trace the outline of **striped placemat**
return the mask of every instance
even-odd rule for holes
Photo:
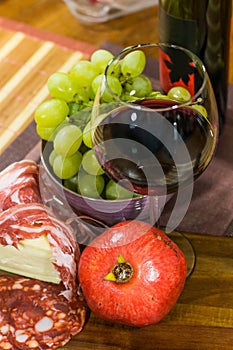
[[[0,17],[0,70],[1,74],[0,85],[0,154],[29,126],[33,119],[33,115],[36,107],[49,96],[46,84],[47,79],[53,72],[58,71],[67,72],[77,61],[90,55],[96,49],[91,45],[42,31],[24,24],[16,22]]]

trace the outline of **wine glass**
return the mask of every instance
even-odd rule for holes
[[[183,236],[173,232],[185,215],[191,200],[194,181],[203,173],[213,157],[218,137],[218,116],[215,98],[207,72],[201,60],[194,54],[185,48],[164,43],[147,43],[126,48],[116,55],[109,63],[102,78],[94,103],[92,115],[92,136],[94,148],[99,161],[107,174],[116,182],[140,195],[148,195],[150,199],[150,224],[159,226],[159,219],[164,207],[159,201],[160,196],[165,196],[172,193],[176,194],[176,202],[167,226],[163,228],[176,242],[180,246],[187,258],[188,274],[192,271],[195,261],[195,253],[189,241]]]

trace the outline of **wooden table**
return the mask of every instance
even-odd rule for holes
[[[104,42],[109,41],[120,45],[125,46],[146,42],[154,42],[158,41],[158,11],[157,6],[152,7],[133,14],[104,23],[94,24],[85,24],[78,21],[70,12],[68,8],[62,0],[26,0],[22,1],[14,0],[5,0],[0,2],[0,16],[2,16],[29,24],[38,28],[43,29],[57,34],[64,35],[77,40],[81,40],[100,47]],[[232,84],[233,80],[233,45],[231,45],[230,73],[229,80]],[[232,31],[231,41],[233,44],[233,33]]]
[[[135,328],[105,321],[97,317],[92,312],[83,330],[62,348],[65,350],[232,350],[233,337],[233,238],[200,235],[196,234],[183,233],[191,241],[196,253],[196,265],[193,273],[187,280],[182,293],[177,303],[167,316],[157,324],[140,328]]]
[[[118,325],[103,321],[92,314],[83,331],[63,348],[69,350],[79,349],[84,350],[92,349],[99,350],[159,350],[163,349],[170,350],[232,350],[233,337],[233,238],[209,236],[187,233],[187,237],[191,240],[197,255],[196,267],[193,274],[187,281],[183,293],[174,308],[167,317],[162,320],[159,324],[139,329]],[[19,21],[29,24],[37,28],[99,46],[108,41],[122,46],[158,40],[157,29],[157,6],[146,10],[102,24],[88,25],[78,22],[71,14],[62,0],[6,0],[0,2],[0,16]],[[233,83],[233,44],[230,55],[230,71],[229,82]]]
[[[157,41],[157,8],[156,6],[140,12],[105,23],[95,24],[82,24],[71,14],[65,3],[61,0],[25,0],[23,1],[11,0],[0,1],[0,16],[4,16],[13,19],[24,22],[33,26],[76,39],[85,41],[92,44],[99,46],[105,41],[109,41],[114,42],[120,45],[125,46],[142,42]],[[143,22],[143,31],[141,26]]]

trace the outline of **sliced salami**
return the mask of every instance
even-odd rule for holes
[[[0,213],[0,245],[5,246],[9,245],[17,248],[20,242],[25,239],[34,239],[39,237],[45,235],[52,251],[52,262],[55,268],[58,272],[61,280],[65,288],[63,292],[64,296],[69,300],[76,292],[76,279],[77,263],[79,259],[80,253],[79,247],[77,243],[74,230],[69,226],[54,216],[43,204],[37,203],[31,204],[19,204],[8,209]],[[26,275],[27,277],[31,277],[30,275]]]
[[[5,210],[15,205],[23,203],[27,203],[42,202],[39,190],[39,168],[37,164],[33,161],[29,160],[23,160],[18,162],[13,163],[3,170],[0,174],[0,212]]]
[[[55,349],[66,344],[71,338],[82,330],[86,319],[86,305],[80,296],[73,297],[70,302],[60,294],[64,286],[41,281],[34,279],[23,278],[18,276],[2,275],[0,278],[0,350],[12,350],[19,349],[26,350],[31,349],[35,350],[44,349]]]

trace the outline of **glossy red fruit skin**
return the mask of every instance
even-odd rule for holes
[[[92,312],[98,316],[107,320],[131,326],[139,327],[157,323],[169,313],[177,301],[184,287],[186,276],[186,260],[184,255],[180,249],[162,232],[148,224],[140,221],[135,220],[120,223],[108,229],[85,248],[81,255],[78,270],[78,278],[87,303]],[[114,282],[103,280],[109,272],[110,272],[117,261],[119,254],[123,256],[125,260],[133,266],[134,273],[131,279],[127,282],[118,284]]]

